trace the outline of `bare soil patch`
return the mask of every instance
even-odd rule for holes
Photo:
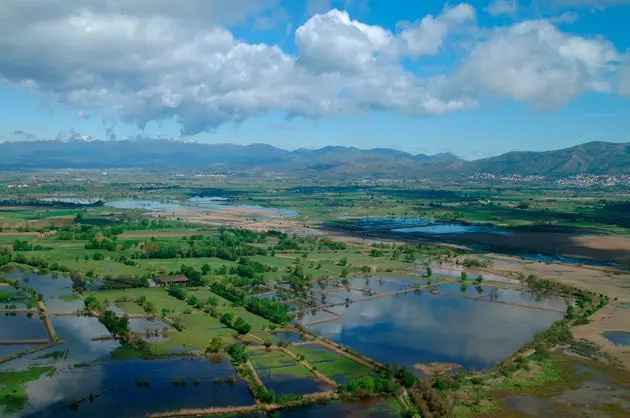
[[[611,304],[602,309],[596,313],[590,318],[591,323],[573,328],[573,333],[576,338],[588,340],[600,346],[605,352],[618,359],[627,370],[630,370],[630,347],[615,345],[601,334],[606,331],[626,331],[630,330],[630,311],[623,307],[617,305]]]

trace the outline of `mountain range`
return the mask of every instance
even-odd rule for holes
[[[17,141],[0,143],[0,170],[79,168],[139,168],[148,169],[181,168],[208,169],[220,172],[275,172],[296,175],[318,175],[336,177],[346,177],[351,176],[416,178],[420,176],[444,176],[455,177],[481,173],[501,175],[515,175],[570,176],[578,174],[630,174],[630,143],[592,142],[560,150],[541,152],[511,152],[495,157],[466,162],[449,152],[435,155],[412,154],[392,149],[380,148],[365,150],[351,147],[329,146],[318,149],[299,149],[290,151],[263,144],[242,145],[226,144],[207,144],[159,139],[116,141],[103,141],[78,138],[64,141]]]

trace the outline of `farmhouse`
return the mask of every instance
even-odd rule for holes
[[[184,285],[188,283],[188,279],[186,276],[182,275],[160,275],[162,276],[157,276],[154,278],[155,282],[161,285],[167,286],[173,284],[180,284]]]

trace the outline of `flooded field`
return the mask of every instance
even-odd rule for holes
[[[253,205],[243,205],[231,204],[229,199],[220,197],[193,197],[184,201],[175,201],[165,202],[146,200],[121,200],[108,202],[104,205],[111,207],[121,209],[138,209],[142,210],[166,213],[176,213],[185,211],[190,212],[212,212],[232,208],[243,212],[243,214],[260,220],[269,219],[272,217],[286,217],[291,218],[300,215],[297,211],[279,208],[271,208]]]
[[[5,313],[0,315],[0,340],[4,341],[13,340],[47,339],[48,335],[44,325],[38,314],[12,313]]]
[[[478,250],[515,255],[528,259],[544,262],[555,262],[569,264],[580,264],[598,266],[614,266],[618,264],[630,267],[630,250],[621,250],[614,248],[593,248],[584,243],[584,231],[566,229],[558,230],[539,230],[524,228],[505,228],[483,225],[434,221],[418,218],[384,217],[360,218],[324,224],[326,228],[350,232],[360,236],[367,236],[393,239],[397,238],[423,242],[442,242],[469,246]]]
[[[68,312],[73,312],[84,307],[83,301],[77,297],[73,297],[72,288],[72,282],[69,277],[61,275],[54,277],[50,274],[39,274],[31,271],[25,272],[17,268],[15,268],[4,274],[6,278],[19,281],[33,288],[43,295],[46,306],[49,312],[53,313]]]
[[[225,360],[215,364],[205,359],[169,359],[167,360],[139,360],[97,363],[83,367],[58,369],[54,376],[42,378],[28,386],[30,405],[23,416],[36,417],[71,417],[81,416],[100,417],[123,416],[143,416],[148,413],[183,408],[200,408],[204,407],[253,404],[253,399],[244,382],[236,379],[235,371],[230,363]],[[72,406],[72,400],[76,400],[78,404]],[[90,393],[94,398],[90,400]]]
[[[547,328],[555,321],[563,317],[564,301],[538,299],[525,292],[497,291],[497,298],[524,303],[538,309],[493,302],[488,298],[477,300],[441,294],[432,294],[426,290],[384,297],[331,308],[340,318],[334,321],[309,326],[310,329],[341,344],[346,345],[383,363],[401,364],[411,368],[417,363],[442,362],[459,364],[468,369],[488,369],[518,350],[538,332]],[[466,293],[477,294],[474,286],[468,286]],[[460,285],[450,285],[446,289],[460,291]],[[302,322],[312,322],[314,317],[307,314]],[[548,311],[549,307],[562,307],[562,311]]]
[[[502,396],[503,404],[502,414],[516,413],[520,416],[547,416],[551,410],[554,416],[561,417],[625,417],[630,409],[630,384],[625,377],[620,378],[611,373],[598,370],[589,364],[574,363],[570,366],[573,370],[568,379],[571,383],[569,387],[549,396],[535,396],[531,394],[510,394]]]
[[[630,346],[630,332],[620,331],[607,331],[603,333],[603,336],[614,344],[620,346]]]

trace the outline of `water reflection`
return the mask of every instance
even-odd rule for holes
[[[215,211],[226,208],[234,208],[257,213],[261,219],[267,215],[267,217],[275,216],[284,217],[296,217],[300,214],[297,211],[280,208],[271,208],[254,205],[236,205],[230,204],[228,200],[224,198],[210,197],[194,197],[187,200],[179,202],[175,201],[167,202],[163,202],[147,200],[123,200],[107,202],[105,206],[121,209],[139,209],[160,212],[178,212],[182,211],[205,212]]]
[[[309,326],[312,330],[342,344],[347,345],[383,363],[397,363],[412,367],[417,363],[440,362],[458,363],[469,369],[485,369],[491,367],[519,349],[538,332],[545,329],[562,317],[561,313],[531,309],[523,307],[428,293],[415,294],[411,292],[392,296],[379,298],[330,309],[341,314],[340,320]]]
[[[248,405],[254,402],[244,382],[237,380],[232,366],[225,359],[216,364],[204,359],[171,359],[150,361],[140,360],[116,362],[96,363],[84,368],[68,368],[58,371],[54,376],[42,378],[26,387],[31,404],[24,415],[32,417],[55,417],[78,416],[101,417],[124,416],[143,416],[147,413],[184,408],[199,408],[215,406],[240,405]],[[86,399],[78,404],[78,411],[71,410],[68,406],[73,399]],[[90,393],[95,397],[89,401]]]
[[[38,314],[12,313],[7,313],[3,314],[0,314],[0,340],[17,340],[40,339],[48,339],[48,335],[43,323]]]

